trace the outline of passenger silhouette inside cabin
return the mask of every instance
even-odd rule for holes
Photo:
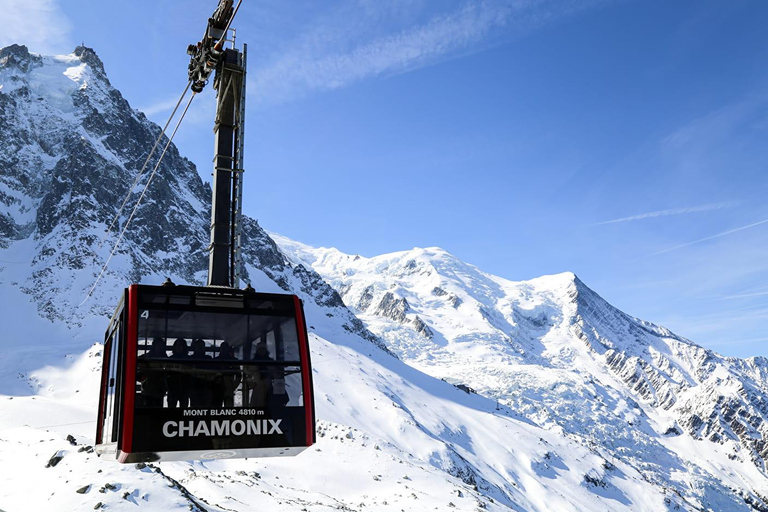
[[[189,386],[190,378],[183,368],[179,367],[174,369],[169,370],[166,375],[166,382],[169,408],[185,408],[189,406]],[[189,348],[184,338],[177,338],[174,342],[169,360],[184,360],[189,358]]]
[[[275,369],[270,365],[260,366],[256,371],[248,375],[249,380],[248,384],[250,394],[249,398],[248,405],[253,407],[264,408],[269,404],[272,393],[274,374]],[[268,363],[273,361],[268,350],[266,343],[262,342],[257,345],[253,360],[262,363]]]
[[[219,346],[219,354],[216,358],[217,366],[219,373],[215,378],[213,390],[213,407],[234,407],[234,402],[235,392],[242,381],[242,377],[239,370],[239,365],[233,364],[221,364],[224,362],[237,360],[233,349],[229,343],[225,341]]]
[[[210,407],[212,403],[213,368],[211,364],[204,361],[208,360],[212,360],[212,356],[207,355],[205,342],[201,339],[194,339],[191,346],[192,350],[191,360],[193,359],[196,370],[193,375],[189,375],[189,395],[191,407]]]
[[[140,403],[142,407],[163,407],[163,401],[167,390],[163,373],[159,370],[147,369],[137,374],[137,379],[141,384],[141,392]],[[167,357],[166,349],[167,349],[165,338],[156,338],[153,340],[147,340],[145,344],[146,351],[138,359],[158,359]]]

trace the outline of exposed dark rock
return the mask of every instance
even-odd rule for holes
[[[104,486],[99,489],[100,494],[101,493],[106,493],[107,490],[112,491],[117,490],[117,486],[114,485],[110,483],[106,483]]]
[[[353,333],[369,341],[380,349],[396,358],[396,356],[390,350],[382,340],[368,330],[363,323],[357,317],[352,316],[348,323],[344,323],[342,327],[349,332]]]
[[[588,474],[584,474],[584,481],[588,484],[595,487],[599,487],[606,488],[607,484],[603,479],[598,477],[594,477]]]
[[[414,327],[419,334],[429,339],[433,338],[434,334],[430,328],[426,324],[423,320],[417,316],[411,320],[414,326]]]
[[[431,290],[432,295],[437,296],[442,296],[447,295],[448,292],[447,292],[443,289],[439,287],[434,287],[432,291]]]
[[[375,309],[374,314],[386,317],[401,323],[405,323],[406,319],[406,314],[410,308],[406,299],[404,298],[395,298],[394,294],[390,292],[386,292]]]
[[[475,394],[476,392],[474,389],[464,384],[455,384],[455,387],[462,391],[463,391],[468,394]]]
[[[25,74],[33,68],[42,65],[42,58],[38,55],[34,55],[30,54],[27,47],[23,45],[13,44],[0,50],[0,67],[15,67]]]
[[[105,81],[106,77],[103,63],[92,48],[80,45],[75,48],[74,53],[81,61],[87,63],[91,69],[101,72],[104,76]]]
[[[366,311],[370,306],[374,297],[374,287],[371,285],[365,288],[362,293],[359,302],[358,300],[357,308],[362,311]]]
[[[462,299],[455,295],[450,295],[448,299],[448,302],[452,305],[454,309],[456,309],[463,303]]]
[[[404,269],[404,273],[408,274],[413,273],[418,269],[418,265],[415,260],[411,260],[407,261],[403,268]]]
[[[54,467],[62,460],[64,456],[62,452],[58,452],[52,456],[48,461],[45,467],[47,468]]]

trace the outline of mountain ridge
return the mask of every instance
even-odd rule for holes
[[[297,261],[310,265],[338,290],[347,305],[405,361],[432,375],[467,385],[484,394],[515,404],[514,392],[499,392],[514,383],[515,365],[533,364],[552,369],[566,369],[579,364],[617,390],[626,385],[632,397],[652,409],[672,412],[670,429],[715,442],[736,441],[752,462],[765,472],[765,445],[767,409],[760,395],[766,392],[762,377],[768,370],[765,357],[746,360],[723,357],[657,325],[626,314],[609,304],[571,271],[517,282],[490,275],[438,248],[417,248],[369,258],[347,255],[336,249],[312,248],[273,233],[273,237]],[[473,354],[463,347],[467,335],[487,351]],[[441,364],[429,355],[445,351],[448,346],[455,350]],[[484,364],[494,385],[481,382]],[[747,382],[739,391],[726,393],[734,385],[732,381]],[[473,371],[461,371],[456,360],[472,365]],[[413,326],[423,322],[432,336],[424,336],[423,331]],[[497,379],[505,370],[511,373],[506,383]],[[466,334],[461,322],[472,326]],[[508,366],[504,371],[494,359]]]

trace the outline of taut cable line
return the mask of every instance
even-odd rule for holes
[[[192,82],[189,80],[182,94],[154,144],[142,167],[131,186],[130,186],[122,203],[99,243],[100,248],[104,242],[122,213],[131,195],[134,188],[144,174],[144,172],[159,143],[176,113]]]
[[[177,123],[162,152],[158,161],[149,177],[145,186],[138,200],[118,237],[110,254],[84,300],[77,306],[78,308],[84,304],[92,294],[114,255],[124,235],[140,205],[166,153],[196,94],[194,91],[188,102]]]

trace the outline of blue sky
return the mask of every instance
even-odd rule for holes
[[[266,228],[306,243],[369,256],[422,246],[439,246],[486,271],[514,280],[571,270],[620,310],[659,324],[723,354],[737,356],[768,355],[768,69],[767,3],[759,0],[678,2],[655,1],[487,0],[346,0],[274,2],[245,0],[236,21],[238,40],[249,45],[249,85],[246,158],[246,210]],[[68,53],[82,41],[100,54],[113,84],[136,106],[162,125],[186,82],[186,45],[198,40],[216,0],[105,2],[79,0],[8,0],[0,17],[0,45],[20,42],[41,53]],[[212,149],[213,91],[207,88],[177,136],[178,145],[208,179]]]

